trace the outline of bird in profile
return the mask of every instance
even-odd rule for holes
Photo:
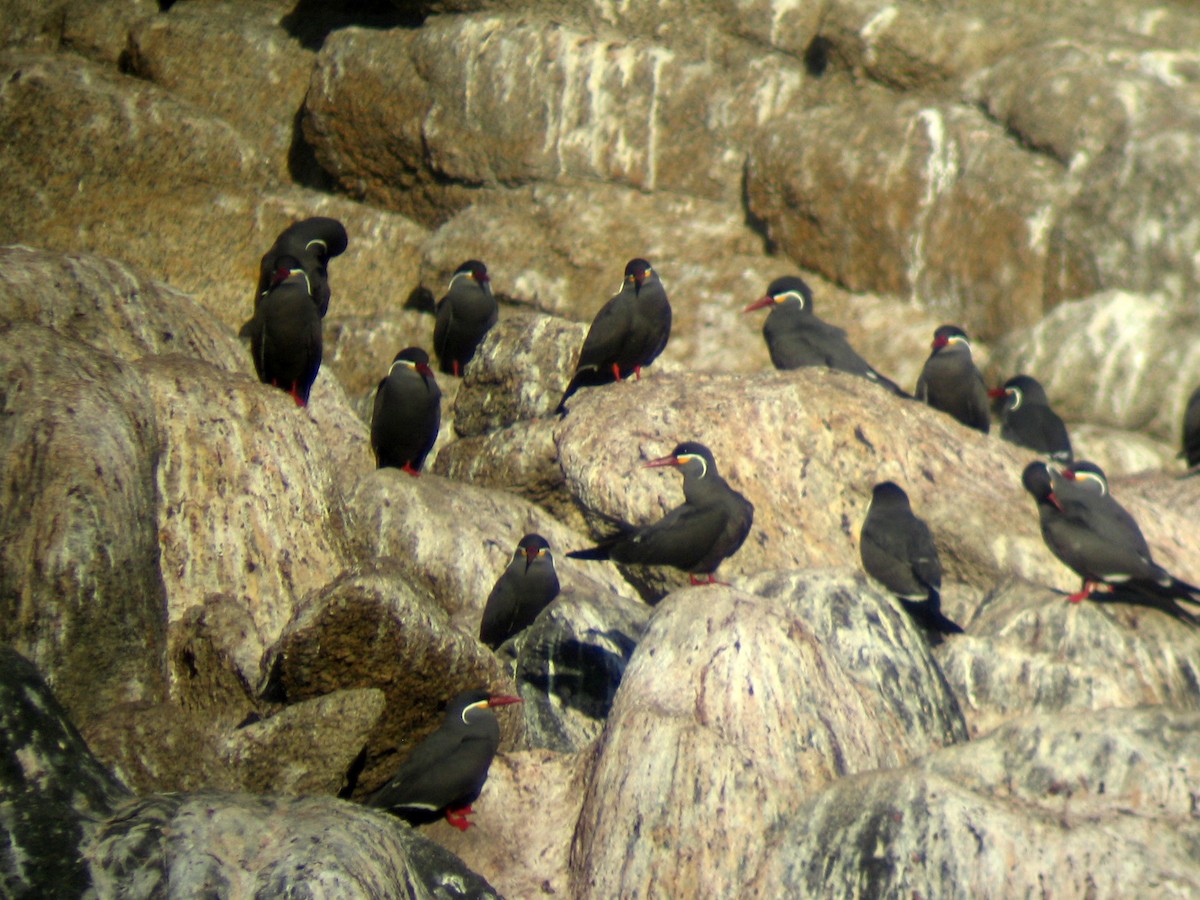
[[[640,374],[641,369],[651,364],[666,347],[671,331],[672,311],[665,289],[657,274],[646,260],[637,257],[626,264],[622,288],[597,313],[585,338],[574,373],[555,411],[560,415],[565,414],[567,400],[580,388],[607,384]]]
[[[1198,387],[1190,397],[1186,407],[1182,429],[1182,448],[1179,456],[1185,460],[1189,470],[1200,470],[1200,387]]]
[[[498,306],[493,294],[486,265],[478,260],[468,260],[460,265],[451,278],[447,292],[437,304],[434,334],[434,348],[441,372],[459,377],[475,353],[486,334],[498,322]]]
[[[678,444],[670,455],[645,463],[644,467],[676,466],[682,472],[685,501],[657,522],[643,527],[628,526],[593,548],[567,553],[572,559],[611,560],[622,563],[670,566],[689,573],[691,584],[716,584],[715,572],[721,563],[739,549],[751,529],[754,507],[743,495],[731,488],[718,472],[714,457],[707,447],[694,441]]]
[[[1063,421],[1051,407],[1045,391],[1039,382],[1027,375],[1017,375],[1007,380],[1001,388],[988,390],[988,398],[1001,399],[1001,437],[1005,440],[1047,456],[1060,463],[1070,463],[1074,458],[1067,429]]]
[[[269,289],[263,297],[245,330],[250,338],[254,364],[260,381],[287,391],[299,406],[306,406],[322,361],[322,320],[312,300],[308,278],[302,268],[281,268],[272,277]]]
[[[935,332],[931,351],[916,385],[916,398],[935,408],[949,414],[966,426],[987,433],[990,427],[987,390],[982,377],[972,359],[970,343],[965,332],[956,325],[941,325]]]
[[[940,643],[942,634],[962,633],[962,628],[942,614],[940,606],[942,571],[933,535],[927,524],[913,513],[906,492],[894,482],[888,481],[876,485],[860,533],[860,555],[865,572],[897,597],[914,622],[928,634],[933,643]]]
[[[328,217],[310,217],[291,225],[279,234],[271,248],[265,253],[260,262],[260,273],[255,298],[256,305],[270,287],[273,274],[282,266],[285,257],[291,260],[290,266],[302,268],[309,280],[312,297],[322,318],[326,315],[331,295],[327,267],[329,260],[342,254],[348,247],[348,237],[342,222]]]
[[[496,582],[487,600],[481,622],[479,637],[482,642],[494,650],[506,641],[531,625],[538,615],[558,595],[560,588],[549,544],[541,535],[530,533],[521,538],[509,564]]]
[[[745,308],[745,313],[769,307],[770,311],[763,327],[763,333],[773,365],[781,371],[810,366],[826,367],[858,375],[874,382],[901,396],[909,396],[900,387],[873,369],[849,344],[844,330],[825,322],[815,315],[811,288],[798,276],[785,276],[770,282],[765,295]]]
[[[520,698],[490,693],[485,690],[472,690],[460,694],[451,701],[441,726],[417,745],[390,780],[366,799],[367,806],[384,809],[413,824],[423,824],[434,821],[443,815],[450,824],[464,832],[470,825],[467,816],[473,812],[471,805],[481,792],[500,741],[500,727],[492,708],[522,702]]]
[[[371,427],[371,444],[379,468],[392,467],[399,468],[415,476],[419,473],[438,436],[441,418],[441,393],[429,364],[428,354],[420,347],[408,347],[396,355],[385,378],[380,381],[375,394]]]
[[[1091,596],[1103,585],[1194,625],[1200,624],[1200,619],[1180,606],[1178,601],[1200,603],[1200,589],[1176,578],[1154,562],[1140,529],[1131,515],[1108,494],[1106,481],[1096,467],[1085,468],[1083,476],[1075,467],[1061,471],[1042,462],[1032,462],[1022,472],[1023,486],[1036,500],[1043,539],[1052,553],[1083,579],[1081,589],[1067,598],[1075,604]]]

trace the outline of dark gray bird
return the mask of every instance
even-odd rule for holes
[[[876,371],[848,344],[845,331],[823,321],[815,315],[811,290],[800,277],[784,276],[771,282],[764,296],[745,308],[744,313],[768,307],[772,310],[764,323],[763,332],[773,365],[779,370],[789,370],[807,366],[826,367],[858,375],[881,385],[901,396],[909,396],[899,386]]]
[[[428,354],[419,347],[408,347],[396,355],[386,377],[379,382],[375,395],[371,427],[371,445],[376,457],[378,468],[395,467],[417,476],[438,436],[441,418],[441,393],[429,364]]]
[[[559,415],[565,414],[567,401],[579,388],[603,385],[635,375],[639,377],[642,368],[651,364],[665,348],[670,336],[672,313],[666,292],[656,273],[645,259],[636,258],[626,264],[622,289],[604,305],[593,320],[581,350],[574,374],[556,410]]]
[[[876,484],[860,533],[860,552],[864,571],[898,598],[915,623],[928,633],[934,643],[940,643],[942,634],[962,633],[963,629],[940,612],[941,566],[932,533],[925,522],[913,514],[907,493],[892,481]]]
[[[1007,380],[1001,388],[988,391],[989,398],[995,399],[1004,398],[1001,405],[1002,439],[1032,450],[1062,463],[1070,463],[1073,459],[1073,453],[1067,429],[1063,421],[1051,407],[1045,391],[1041,384],[1028,375],[1017,375]]]
[[[1140,530],[1130,515],[1105,492],[1101,493],[1097,487],[1103,480],[1075,474],[1071,478],[1041,462],[1028,464],[1022,475],[1023,486],[1036,499],[1042,535],[1047,546],[1056,557],[1080,576],[1083,582],[1080,590],[1067,598],[1072,602],[1081,602],[1103,585],[1137,597],[1136,602],[1158,608],[1188,623],[1200,625],[1200,619],[1178,605],[1178,601],[1200,603],[1200,589],[1176,578],[1154,562]]]
[[[263,297],[245,330],[250,338],[254,364],[260,381],[287,391],[300,406],[306,406],[322,361],[322,320],[312,300],[307,276],[301,268],[281,269],[274,275],[269,289]]]
[[[458,267],[452,277],[446,295],[437,303],[434,336],[434,350],[439,362],[439,371],[459,377],[473,356],[486,334],[498,322],[498,305],[493,295],[486,266],[478,260],[468,260]]]
[[[624,563],[670,566],[689,573],[691,584],[716,584],[715,572],[721,562],[736,552],[750,533],[755,508],[743,495],[731,488],[719,474],[712,453],[700,443],[686,442],[678,445],[670,455],[646,463],[644,467],[676,466],[683,472],[684,502],[657,522],[640,528],[629,526],[592,548],[568,553],[570,558],[608,560]]]
[[[918,399],[939,410],[949,414],[966,426],[988,433],[990,426],[987,390],[982,377],[972,360],[970,344],[965,332],[956,325],[941,325],[935,332],[930,355],[917,382],[915,394]]]
[[[471,805],[481,791],[500,740],[500,728],[492,708],[522,702],[518,697],[490,694],[485,690],[474,690],[460,694],[451,701],[439,728],[415,746],[393,778],[366,799],[366,805],[384,809],[414,824],[429,823],[443,815],[452,826],[464,831],[471,825],[466,816],[473,812]]]
[[[479,637],[482,642],[494,650],[510,638],[531,625],[539,614],[558,595],[560,588],[549,544],[541,535],[530,533],[521,539],[508,566],[496,582],[488,598],[482,617]]]
[[[1179,456],[1185,459],[1189,469],[1200,467],[1200,386],[1191,395],[1188,402],[1183,420],[1182,435],[1182,448]]]
[[[255,297],[256,306],[270,286],[273,274],[290,259],[288,266],[302,268],[308,278],[313,300],[317,305],[320,316],[324,317],[327,311],[331,294],[328,282],[327,267],[329,260],[343,253],[348,247],[348,237],[342,222],[328,217],[311,217],[293,224],[279,234],[271,248],[264,255],[260,263],[260,274]]]

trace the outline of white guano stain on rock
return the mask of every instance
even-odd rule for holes
[[[881,9],[867,21],[860,30],[860,34],[866,46],[864,54],[864,62],[869,65],[876,62],[874,47],[876,37],[888,28],[897,17],[898,11],[895,6],[886,6]]]

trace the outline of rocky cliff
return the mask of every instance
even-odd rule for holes
[[[842,371],[771,369],[758,315],[740,313],[778,275],[800,273],[813,286],[815,307],[881,372],[911,389],[940,322],[964,325],[990,384],[1021,371],[1039,378],[1071,429],[1077,454],[1102,463],[1163,567],[1200,582],[1200,484],[1174,458],[1186,399],[1199,382],[1200,13],[1183,4],[1052,0],[1016,8],[990,0],[729,0],[300,2],[0,1],[0,371],[0,692],[4,697],[1,882],[13,896],[244,896],[288,890],[315,896],[978,896],[1012,894],[1180,896],[1199,892],[1200,631],[1144,604],[1064,601],[1078,579],[1047,550],[1019,475],[1032,454]],[[432,344],[431,302],[466,258],[486,260],[501,315],[461,380],[442,375],[443,431],[424,475],[375,469],[368,436],[372,393],[398,349]],[[331,262],[324,362],[307,408],[259,381],[238,329],[252,313],[260,257],[287,224],[317,214],[344,222],[350,248]],[[565,558],[622,523],[652,523],[683,500],[678,475],[641,466],[685,440],[702,441],[757,512],[749,538],[707,587],[676,571]],[[525,697],[501,713],[503,743],[467,832],[440,822],[419,830],[354,803],[386,780],[458,691],[483,686]],[[858,534],[874,483],[896,480],[933,531],[944,569],[943,610],[966,630],[935,647],[859,565]],[[565,418],[552,415],[590,322],[632,256],[652,261],[675,310],[671,343],[640,379],[578,392]],[[520,536],[531,531],[550,540],[563,590],[534,626],[496,655],[476,639],[482,606]]]

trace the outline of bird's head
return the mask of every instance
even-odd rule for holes
[[[488,289],[490,278],[485,264],[481,261],[472,259],[461,264],[455,271],[452,276],[448,287],[452,289],[456,282],[462,279],[473,282]]]
[[[890,480],[874,485],[871,504],[883,507],[891,506],[908,508],[910,504],[906,492],[898,485]]]
[[[633,286],[635,290],[639,290],[646,281],[654,275],[652,267],[646,259],[634,258],[627,263],[624,273],[624,284]]]
[[[966,332],[957,325],[942,325],[935,331],[931,347],[932,352],[936,353],[948,347],[953,348],[964,348],[969,351],[970,345]]]
[[[464,724],[469,725],[483,711],[502,706],[523,702],[521,698],[502,694],[492,694],[482,688],[460,694],[451,702],[448,712],[448,716],[457,716]]]
[[[1054,493],[1051,472],[1048,466],[1044,462],[1036,461],[1026,466],[1022,473],[1022,483],[1025,489],[1040,503],[1049,503],[1062,510],[1061,505]]]
[[[685,442],[678,445],[669,455],[649,461],[642,467],[658,467],[671,466],[680,468],[686,476],[691,475],[702,478],[711,473],[716,474],[716,465],[712,453],[704,445],[694,442]]]
[[[742,312],[747,312],[783,304],[792,304],[801,310],[812,312],[812,292],[808,285],[800,278],[796,276],[784,276],[773,281],[769,284],[765,295],[746,307]]]
[[[520,540],[514,553],[514,561],[525,558],[525,572],[536,561],[540,558],[544,558],[552,563],[553,559],[548,541],[540,535],[532,533],[526,535]]]
[[[424,376],[432,376],[433,372],[429,364],[429,356],[425,350],[414,346],[400,351],[394,358],[389,371],[390,375],[398,365],[412,369]]]
[[[1095,463],[1088,461],[1078,461],[1067,467],[1062,468],[1060,473],[1062,477],[1073,482],[1077,485],[1096,491],[1101,495],[1107,494],[1109,490],[1107,479],[1103,470]]]

